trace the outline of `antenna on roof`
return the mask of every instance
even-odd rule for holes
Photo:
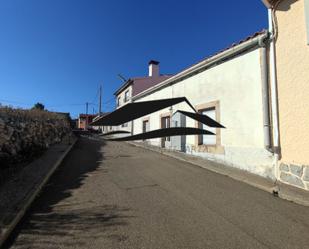
[[[120,74],[116,75],[124,82],[126,82],[128,80]]]

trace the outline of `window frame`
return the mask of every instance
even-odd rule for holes
[[[144,129],[145,125],[144,127],[144,124],[148,123],[150,129],[150,122],[149,118],[146,118],[142,120],[142,131],[143,133],[147,132],[147,129]]]
[[[198,135],[198,145],[211,146],[217,146],[218,141],[217,140],[217,133],[218,129],[217,128],[215,132],[216,142],[213,144],[205,144],[203,140],[204,140],[204,135],[202,134]],[[217,113],[216,106],[212,106],[214,107],[210,107],[202,109],[197,110],[199,114],[203,114],[203,112],[213,110],[215,111],[215,116],[216,116],[215,120],[217,121]],[[198,127],[199,129],[203,129],[203,124],[199,122],[198,123]]]
[[[129,101],[130,97],[129,96],[129,91],[130,93],[129,89],[125,91],[124,96],[124,101],[125,103]]]
[[[117,107],[121,106],[120,105],[120,102],[121,98],[119,95],[117,98]]]
[[[200,138],[198,138],[202,135],[196,135],[195,138],[195,148],[194,146],[195,151],[200,152],[205,152],[217,154],[225,154],[224,146],[221,145],[221,130],[220,128],[216,128],[216,144],[210,145],[204,144],[200,144]],[[220,112],[221,114],[220,108],[220,104],[219,100],[215,100],[215,101],[208,102],[200,104],[195,106],[195,108],[199,113],[202,111],[212,109],[214,108],[215,110],[216,121],[220,123]],[[201,128],[201,126],[200,122],[196,121],[195,123],[195,127],[197,128]]]
[[[147,132],[147,129],[144,130],[144,126],[145,128],[144,124],[147,123],[148,123],[149,130],[150,132],[150,117],[146,117],[148,118],[144,118],[142,121],[142,131],[143,133]],[[146,139],[143,139],[144,142]]]
[[[169,119],[169,123],[168,127],[165,128],[170,128],[171,126],[171,118],[172,114],[171,112],[167,112],[167,113],[160,114],[160,120],[159,118],[160,125],[160,129],[164,128],[163,127],[162,124],[162,120],[165,119],[169,118],[167,119]],[[169,142],[171,141],[171,138],[169,137],[162,137],[161,140],[161,146],[164,144],[162,143]]]

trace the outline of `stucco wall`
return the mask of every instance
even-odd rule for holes
[[[276,13],[277,15],[279,29],[278,38],[276,44],[277,71],[278,89],[279,114],[280,130],[280,141],[282,157],[281,161],[287,163],[304,164],[309,165],[309,83],[309,47],[307,43],[306,25],[304,11],[304,0],[294,1],[296,0],[286,0],[280,4]]]
[[[196,149],[196,136],[187,136],[186,143],[187,152],[218,161],[265,176],[273,178],[273,159],[271,153],[264,149],[263,117],[262,112],[262,91],[261,82],[260,51],[257,49],[232,59],[181,81],[171,86],[166,87],[136,101],[142,101],[175,97],[187,97],[190,102],[195,106],[206,104],[210,102],[218,102],[220,111],[220,121],[227,129],[221,129],[221,148],[213,153],[208,151],[201,151]],[[150,126],[150,130],[160,129],[160,115],[174,112],[178,109],[193,111],[185,104],[174,105],[172,111],[169,107],[165,109],[134,121],[134,134],[142,133],[142,120],[149,117]],[[195,121],[186,117],[186,127],[195,127]],[[150,139],[152,145],[160,146],[162,140],[158,139]]]
[[[132,85],[130,85],[119,94],[116,97],[116,106],[117,104],[118,97],[120,97],[120,105],[116,107],[118,108],[122,106],[131,102],[133,101],[131,100],[132,94]],[[132,126],[132,122],[128,122],[126,127],[122,127],[121,125],[113,128],[113,130],[122,130],[126,131],[131,132],[132,129],[131,124]],[[128,89],[129,93],[129,100],[126,102],[124,102],[125,97],[125,93]],[[117,135],[119,136],[123,136],[126,134],[120,134],[122,135]]]

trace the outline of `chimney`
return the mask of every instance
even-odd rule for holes
[[[159,75],[159,62],[154,60],[152,60],[148,63],[149,65],[149,77],[158,77]]]

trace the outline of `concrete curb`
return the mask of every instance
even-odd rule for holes
[[[189,155],[184,154],[180,152],[170,151],[160,148],[152,148],[152,146],[147,146],[140,144],[129,142],[133,146],[144,148],[155,152],[160,153],[165,155],[191,164],[211,171],[225,176],[228,176],[238,181],[244,182],[248,184],[263,190],[272,194],[275,187],[275,182],[269,179],[267,179],[239,169],[226,166],[222,164],[207,160],[208,159],[199,158],[195,156]],[[201,164],[206,162],[208,164]]]
[[[269,179],[247,172],[243,170],[231,167],[205,159],[175,151],[171,151],[158,147],[147,145],[141,143],[127,142],[134,146],[150,150],[191,164],[211,171],[219,174],[227,176],[233,179],[247,184],[272,194],[286,200],[294,202],[301,205],[309,206],[309,192],[287,184]]]
[[[75,137],[72,143],[63,153],[56,162],[48,173],[34,191],[25,201],[25,202],[22,206],[22,207],[17,213],[15,217],[10,223],[10,224],[6,226],[3,230],[2,234],[0,236],[0,248],[2,247],[4,243],[8,238],[16,226],[20,221],[22,219],[26,212],[30,207],[33,202],[42,189],[59,166],[67,155],[71,150],[76,143],[78,139],[76,138]]]
[[[291,201],[304,206],[309,206],[309,191],[298,188],[291,185],[286,184],[282,182],[278,182],[277,184],[278,194],[279,197],[286,200]]]

